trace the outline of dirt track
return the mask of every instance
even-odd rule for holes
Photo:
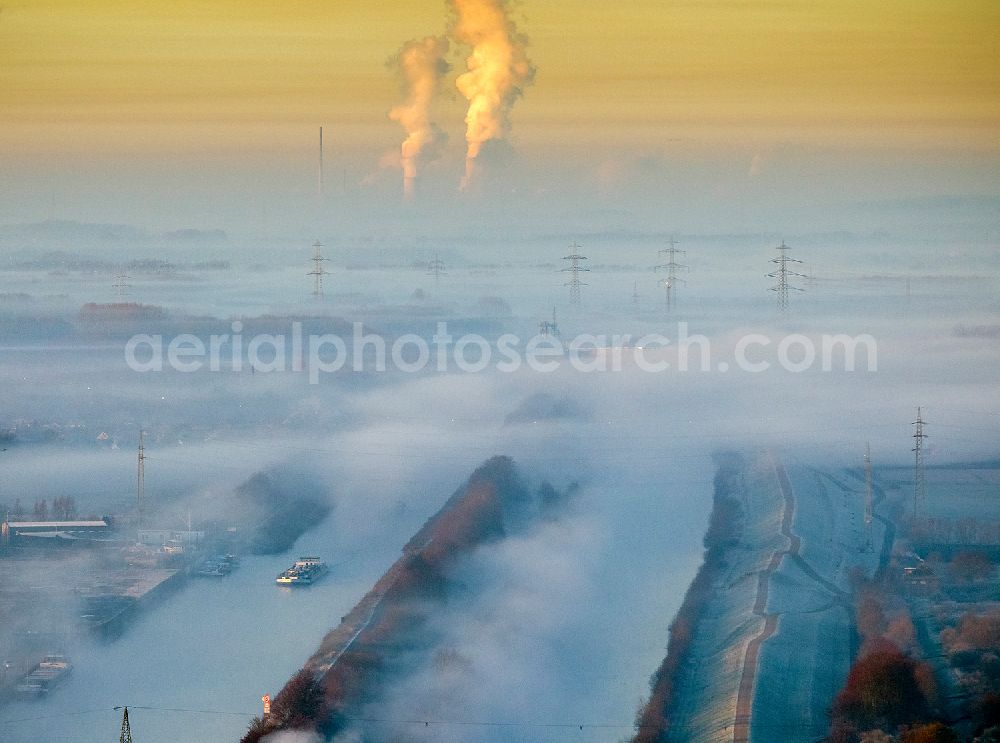
[[[734,743],[748,743],[750,731],[750,718],[754,695],[758,659],[761,645],[775,633],[778,623],[778,614],[766,614],[769,586],[771,577],[779,567],[784,556],[791,555],[798,557],[800,538],[791,532],[791,525],[794,515],[794,499],[790,483],[784,468],[780,463],[772,462],[785,502],[780,532],[789,540],[789,548],[785,550],[777,550],[773,552],[767,567],[759,574],[756,600],[753,609],[754,614],[765,618],[765,624],[760,633],[749,642],[746,649],[738,693],[734,723]]]

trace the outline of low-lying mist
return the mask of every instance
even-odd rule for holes
[[[332,508],[327,516],[264,567],[253,583],[267,584],[301,550],[317,550],[337,566],[326,589],[337,595],[327,614],[310,610],[309,594],[290,598],[310,637],[257,616],[255,633],[231,605],[224,617],[234,628],[225,646],[236,665],[241,637],[254,637],[267,663],[247,661],[233,679],[224,668],[197,683],[164,659],[159,682],[138,669],[132,703],[195,708],[206,692],[230,711],[253,713],[264,690],[276,691],[328,630],[399,554],[399,549],[477,464],[495,454],[511,455],[524,471],[562,488],[579,481],[581,490],[563,518],[477,552],[460,577],[477,588],[432,619],[442,639],[435,661],[394,684],[372,709],[369,733],[418,740],[509,741],[513,730],[532,740],[559,740],[567,734],[593,741],[625,737],[650,674],[662,660],[668,625],[701,558],[701,540],[710,507],[713,451],[770,449],[816,466],[859,467],[868,441],[876,466],[911,464],[912,422],[919,404],[928,422],[928,464],[995,458],[999,452],[996,326],[1000,324],[992,279],[957,278],[950,283],[914,278],[909,301],[901,277],[878,281],[881,257],[851,275],[818,265],[816,284],[780,317],[754,271],[767,268],[768,251],[753,259],[730,248],[705,258],[722,270],[731,257],[734,267],[714,284],[693,247],[686,260],[693,267],[670,315],[651,271],[656,244],[600,259],[606,268],[591,274],[580,310],[564,306],[559,248],[524,263],[475,270],[461,265],[437,286],[422,268],[339,269],[337,297],[312,309],[398,337],[414,322],[422,335],[440,318],[481,323],[471,311],[483,297],[500,297],[510,309],[489,327],[530,337],[556,304],[564,341],[579,333],[677,336],[679,319],[711,342],[710,369],[679,372],[677,348],[649,349],[649,358],[672,362],[671,370],[652,374],[627,361],[621,371],[579,371],[564,359],[555,371],[338,372],[311,384],[305,372],[134,372],[125,366],[121,343],[9,342],[0,350],[0,505],[73,495],[80,514],[130,514],[134,507],[138,430],[146,431],[145,492],[169,528],[256,517],[252,504],[233,498],[243,484],[263,472],[284,503],[311,492]],[[284,254],[279,268],[206,275],[196,286],[163,281],[150,294],[178,314],[208,311],[219,321],[280,307],[308,308],[300,265]],[[763,359],[786,334],[869,333],[877,343],[877,370],[869,371],[863,353],[856,369],[746,372],[731,364],[736,344],[750,332],[770,337]],[[162,718],[150,740],[237,739],[245,720],[221,718],[199,739],[188,720]],[[59,277],[67,318],[96,292],[97,278]],[[209,647],[207,629],[159,638],[164,654]],[[104,704],[69,684],[38,709],[63,712],[63,703]],[[56,739],[66,730],[50,720],[15,730],[15,741],[42,733]],[[197,588],[200,605],[177,604],[181,623],[212,607],[209,589]],[[24,301],[12,313],[28,319],[48,314]],[[0,272],[0,292],[24,288]],[[629,297],[637,280],[642,293],[638,308]],[[423,305],[412,298],[417,287],[427,292]],[[404,720],[440,722],[426,728]]]

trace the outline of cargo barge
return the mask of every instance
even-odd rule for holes
[[[279,574],[276,579],[276,583],[283,586],[310,585],[321,578],[328,570],[327,566],[317,557],[300,557],[292,566]]]

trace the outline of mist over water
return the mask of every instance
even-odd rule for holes
[[[690,270],[669,316],[653,267],[668,235],[659,231],[523,236],[523,230],[464,236],[371,231],[368,243],[320,233],[331,259],[325,298],[313,301],[307,272],[312,234],[269,242],[228,237],[200,249],[173,249],[153,238],[103,245],[85,231],[27,239],[23,228],[8,228],[11,268],[1,271],[0,427],[15,432],[0,454],[0,504],[72,495],[81,514],[130,513],[135,499],[135,448],[140,427],[147,432],[146,490],[172,528],[216,517],[235,488],[259,471],[296,472],[329,500],[333,511],[282,555],[251,556],[227,579],[187,581],[176,593],[141,611],[119,639],[104,645],[70,632],[64,649],[76,665],[72,678],[43,701],[3,703],[0,713],[4,740],[106,740],[117,732],[120,705],[129,704],[133,728],[146,742],[238,740],[265,693],[274,694],[400,553],[403,544],[485,458],[510,454],[530,482],[581,486],[565,517],[478,551],[461,568],[460,580],[476,588],[432,619],[444,659],[394,680],[370,706],[370,716],[390,721],[364,732],[407,740],[509,741],[509,728],[442,725],[425,730],[404,720],[504,722],[522,726],[531,741],[624,738],[664,649],[669,624],[701,559],[716,450],[769,448],[815,466],[858,467],[867,440],[877,465],[910,463],[911,423],[917,404],[930,422],[929,464],[995,458],[1000,448],[997,419],[998,258],[991,239],[949,241],[951,261],[942,269],[939,242],[875,236],[876,218],[866,234],[784,236],[809,277],[786,315],[779,314],[767,289],[776,236],[680,235]],[[274,332],[290,332],[291,317],[329,316],[393,338],[411,332],[430,339],[439,320],[492,341],[507,331],[527,340],[555,306],[563,339],[589,334],[676,337],[679,320],[711,341],[710,369],[651,373],[625,362],[622,371],[580,372],[564,361],[552,372],[368,371],[325,374],[313,385],[305,372],[130,370],[119,334],[79,332],[81,305],[116,301],[110,272],[69,268],[48,254],[55,248],[116,263],[133,255],[184,263],[168,273],[131,270],[129,299],[167,309],[156,333],[188,332],[197,316],[214,332],[268,314]],[[776,366],[763,373],[718,368],[745,334],[870,334],[878,343],[877,369],[790,372]],[[320,554],[333,568],[327,579],[301,592],[278,589],[273,577],[300,554]],[[567,305],[562,257],[573,238],[581,241],[591,269],[579,309]],[[436,254],[446,261],[448,274],[435,281],[425,267]],[[195,259],[229,261],[226,268],[194,268]],[[661,357],[676,363],[677,351],[667,346]],[[551,721],[572,727],[530,727]]]
[[[216,3],[209,4],[25,3],[0,5],[0,158],[0,520],[45,519],[71,500],[79,519],[112,518],[119,546],[90,549],[62,536],[36,537],[32,549],[0,549],[0,742],[116,740],[126,704],[137,743],[233,742],[390,568],[406,544],[488,458],[509,455],[531,492],[572,493],[565,504],[447,562],[445,596],[370,685],[337,743],[552,743],[626,740],[664,654],[671,623],[703,558],[719,452],[770,453],[790,468],[859,473],[868,444],[878,480],[910,488],[916,408],[925,421],[930,513],[986,516],[993,480],[968,472],[964,481],[934,466],[1000,460],[1000,163],[997,156],[997,10],[986,3],[519,3],[491,0],[420,3]],[[139,524],[167,531],[211,531],[241,562],[228,576],[187,578],[136,609],[115,636],[98,639],[92,599],[120,598],[130,570],[148,576],[177,557],[135,546]],[[34,701],[4,691],[49,652],[65,653],[75,667],[66,682]],[[296,591],[276,585],[274,576],[308,554],[330,565],[325,579]],[[777,308],[775,247],[788,244],[793,261],[788,311]],[[564,350],[541,370],[528,359],[532,342],[552,343],[556,326]],[[215,349],[186,371],[173,355],[176,341]],[[584,254],[580,303],[571,301],[568,254]],[[679,270],[667,293],[664,248],[677,241]],[[269,743],[323,743],[310,733],[280,732]],[[933,500],[939,482],[962,483],[954,500]],[[824,346],[831,338],[858,342],[858,354]],[[343,359],[358,334],[375,346]],[[517,369],[498,363],[513,338]]]

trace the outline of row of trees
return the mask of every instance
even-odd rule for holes
[[[47,499],[36,500],[30,515],[37,520],[45,520],[50,518],[54,520],[73,520],[77,514],[75,499],[71,496],[61,496],[52,499],[51,507]],[[11,506],[5,503],[0,505],[0,515],[7,516],[16,520],[24,518],[27,514],[21,501],[18,497]]]
[[[856,627],[862,639],[861,650],[832,706],[829,743],[956,743],[961,739],[956,731],[943,721],[944,707],[931,666],[921,658],[914,626],[905,603],[883,583],[861,584],[855,594]],[[962,740],[995,741],[1000,739],[1000,618],[998,613],[984,616],[966,614],[956,626],[943,630],[941,639],[952,665],[967,672],[969,698],[961,726]]]
[[[1000,740],[1000,611],[994,609],[983,613],[967,612],[959,617],[954,624],[943,629],[940,636],[942,646],[948,656],[948,661],[957,674],[960,689],[967,697],[964,711],[968,716],[972,733],[978,736],[980,740]]]

